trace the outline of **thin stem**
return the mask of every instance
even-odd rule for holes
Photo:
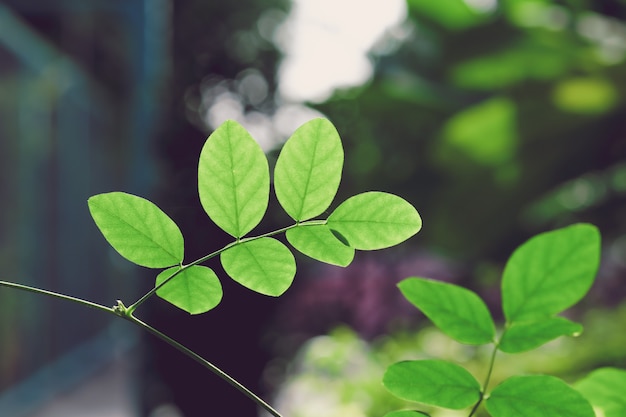
[[[34,293],[50,296],[58,298],[76,303],[92,308],[96,309],[117,315],[116,309],[95,303],[82,299],[58,293],[37,288],[25,285],[9,282],[4,281],[0,281],[0,286],[4,286],[21,290]]]
[[[127,308],[119,299],[115,307],[109,307],[78,298],[25,285],[0,280],[0,286],[8,287],[61,299],[106,312],[125,319],[144,329],[202,365],[224,380],[260,406],[275,417],[282,417],[282,415],[250,390],[216,366],[185,346],[135,317],[133,313],[136,309],[166,283],[188,267],[202,263],[218,255],[224,251],[238,244],[266,237],[273,236],[293,228],[303,226],[321,225],[326,224],[326,220],[311,220],[289,226],[257,236],[239,239],[218,250],[196,260],[187,265],[183,265],[162,282],[145,294],[137,301]]]
[[[205,367],[237,389],[268,412],[275,417],[282,417],[282,415],[259,397],[225,372],[185,346],[159,331],[133,316],[131,311],[125,307],[121,301],[117,300],[117,305],[113,307],[109,307],[78,298],[25,285],[4,281],[0,281],[0,286],[12,288],[34,293],[53,297],[72,302],[108,313],[125,319],[149,332],[167,343]]]
[[[135,324],[143,328],[158,338],[162,340],[205,367],[224,380],[260,406],[275,417],[282,417],[282,415],[262,399],[233,378],[218,367],[211,363],[180,343],[140,320],[131,314],[122,315],[122,317]]]
[[[494,342],[494,348],[491,355],[490,360],[488,371],[485,380],[481,389],[481,394],[479,399],[472,409],[468,417],[472,417],[478,409],[480,405],[485,398],[486,393],[490,381],[494,366],[496,356],[498,349],[499,342]]]
[[[287,231],[288,230],[296,227],[318,225],[326,224],[326,220],[311,220],[304,222],[295,224],[270,232],[256,236],[239,239],[226,245],[222,248],[209,254],[197,259],[189,264],[183,265],[170,276],[154,287],[134,303],[129,306],[128,310],[131,314],[142,304],[153,295],[164,285],[184,270],[189,267],[203,263],[220,254],[230,248],[239,244],[255,240],[266,237],[270,237]]]
[[[183,265],[178,269],[171,275],[153,288],[145,294],[138,300],[127,308],[129,313],[132,314],[136,309],[138,307],[154,294],[164,285],[188,267],[192,265],[192,264],[188,265]]]

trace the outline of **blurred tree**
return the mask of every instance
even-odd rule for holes
[[[605,245],[603,265],[588,302],[613,306],[626,296],[623,280],[626,275],[626,104],[622,98],[626,90],[626,5],[615,1],[480,0],[407,0],[408,18],[401,31],[407,34],[404,40],[384,39],[372,54],[375,71],[371,80],[361,87],[336,91],[332,99],[312,105],[331,119],[341,133],[346,151],[346,169],[340,193],[382,189],[402,195],[417,207],[425,222],[421,233],[397,251],[381,254],[382,258],[359,258],[347,269],[312,273],[318,281],[297,280],[282,306],[290,306],[289,319],[283,310],[279,324],[309,335],[322,333],[340,323],[347,323],[369,339],[379,335],[403,314],[402,305],[393,301],[396,280],[410,275],[435,276],[473,287],[495,306],[499,296],[489,288],[497,282],[504,260],[519,243],[539,232],[584,220],[600,227]],[[443,258],[456,261],[453,269],[443,260],[444,274],[429,270],[428,265],[441,259],[418,249],[427,248]],[[336,294],[348,286],[355,292],[344,298]],[[403,274],[388,265],[412,265]],[[385,323],[374,313],[387,312]],[[360,315],[366,300],[368,314]]]
[[[370,83],[356,90],[339,92],[329,101],[315,106],[336,123],[347,144],[347,168],[353,183],[357,188],[388,189],[410,198],[426,220],[419,240],[457,259],[474,259],[478,256],[499,260],[527,236],[557,225],[577,221],[590,221],[600,226],[607,242],[626,234],[626,225],[623,214],[625,199],[623,179],[626,148],[623,95],[626,89],[626,26],[624,20],[626,9],[622,2],[515,0],[448,0],[442,1],[408,0],[410,34],[396,53],[376,58],[376,73]]]

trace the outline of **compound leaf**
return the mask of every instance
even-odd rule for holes
[[[509,353],[517,353],[533,349],[561,336],[577,336],[582,332],[583,328],[579,323],[575,323],[562,317],[549,317],[538,321],[524,322],[515,322],[506,329],[498,346],[501,351]]]
[[[493,417],[595,417],[594,411],[588,401],[578,392],[561,380],[552,376],[534,375],[532,376],[514,376],[504,381],[493,390],[486,401],[486,408]]]
[[[575,384],[575,388],[589,401],[596,407],[601,409],[604,417],[621,417],[626,416],[626,397],[624,394],[624,387],[626,387],[626,371],[619,369],[606,367],[595,370],[582,380]]]
[[[111,246],[122,256],[135,264],[151,268],[162,268],[181,263],[184,256],[184,243],[182,234],[175,222],[153,203],[145,199],[134,195],[121,192],[112,192],[93,196],[88,199],[88,205],[91,215],[97,226]]]
[[[599,263],[600,251],[600,236],[596,227],[588,224],[576,224],[562,229],[540,234],[530,239],[515,250],[505,266],[502,282],[502,296],[504,313],[508,323],[540,319],[557,314],[576,303],[586,294],[594,280]]]
[[[476,403],[481,396],[479,383],[467,370],[455,364],[441,360],[420,360],[416,361],[406,361],[395,363],[388,368],[383,377],[383,385],[393,394],[402,399],[452,409],[462,409]]]
[[[296,249],[302,253],[316,260],[334,265],[345,267],[351,263],[354,257],[355,250],[339,241],[326,225],[311,225],[309,226],[302,226],[290,229],[286,233],[286,237],[289,243]]]
[[[234,237],[239,238],[251,231],[262,219],[268,206],[269,194],[269,169],[267,159],[259,145],[241,125],[234,121],[230,120],[225,122],[212,133],[204,144],[200,156],[198,170],[198,190],[201,203],[205,211],[215,224]]]
[[[194,265],[183,270],[166,283],[160,288],[156,292],[158,296],[190,314],[200,314],[209,311],[219,304],[223,295],[221,283],[215,273],[210,268],[202,266]],[[156,277],[156,285],[160,284],[174,274],[180,267],[173,267],[163,271]]]
[[[366,192],[349,198],[339,205],[327,219],[327,226],[341,235],[352,248],[363,250],[376,250],[396,245],[406,240],[417,233],[421,229],[422,221],[417,211],[410,203],[395,195],[382,192]]]
[[[495,325],[487,307],[481,298],[474,292],[456,285],[422,278],[411,277],[402,281],[398,285],[405,298],[424,313],[433,323],[449,336],[462,343],[478,345],[492,342],[495,337]]]
[[[284,293],[290,286],[295,276],[296,268],[295,260],[292,253],[284,244],[273,238],[265,237],[237,244],[221,253],[220,257],[223,268],[232,279],[244,286],[254,291],[265,295],[277,297]]]
[[[320,214],[329,207],[337,192],[341,178],[344,158],[343,150],[339,134],[331,122],[325,119],[318,118],[310,121],[298,128],[283,147],[277,160],[274,173],[274,185],[277,198],[283,208],[294,220],[299,221],[310,219]]]

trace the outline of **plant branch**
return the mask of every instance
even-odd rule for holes
[[[290,229],[297,227],[306,226],[321,225],[326,224],[326,220],[311,220],[304,222],[295,224],[270,232],[256,236],[239,239],[226,245],[222,248],[209,254],[197,259],[189,264],[183,265],[170,276],[154,287],[134,303],[127,308],[130,314],[134,313],[135,310],[148,299],[152,296],[163,286],[181,272],[189,267],[203,263],[220,254],[230,248],[239,244],[255,240],[266,237],[270,237],[285,232]]]
[[[117,315],[116,309],[95,303],[82,299],[58,293],[37,288],[12,282],[0,281],[0,286],[3,286],[33,293],[50,296],[83,305],[92,308],[107,312],[113,314]]]
[[[283,416],[262,399],[232,377],[213,364],[185,346],[144,322],[134,316],[133,312],[144,302],[153,295],[164,285],[185,269],[204,262],[218,255],[228,249],[236,245],[261,238],[273,236],[293,228],[303,226],[321,225],[326,224],[326,220],[312,220],[292,225],[257,236],[239,239],[218,250],[196,260],[187,265],[183,265],[168,277],[145,294],[137,301],[128,307],[118,300],[115,306],[109,307],[78,298],[25,285],[0,280],[0,286],[8,287],[38,294],[50,296],[106,312],[125,319],[142,328],[178,350],[214,373],[275,417]]]
[[[167,343],[206,368],[221,378],[275,417],[282,417],[282,415],[262,399],[232,377],[210,362],[206,360],[185,346],[154,328],[127,312],[128,313],[120,316],[141,327],[158,338]]]
[[[229,375],[213,364],[180,343],[133,316],[129,308],[126,308],[122,302],[118,300],[117,305],[113,307],[109,307],[78,298],[25,285],[4,281],[0,281],[0,286],[12,288],[34,293],[53,297],[68,301],[99,310],[123,318],[140,327],[159,338],[202,365],[237,389],[268,412],[275,417],[282,417],[282,415],[259,397]]]
[[[493,370],[499,342],[494,343],[494,348],[491,356],[488,371],[485,380],[481,389],[481,394],[479,399],[472,409],[468,417],[472,417],[478,409],[480,405],[485,398],[488,387],[491,377]]]

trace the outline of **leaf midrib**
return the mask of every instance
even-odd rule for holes
[[[94,205],[99,206],[98,209],[104,212],[106,212],[113,217],[116,218],[134,230],[139,234],[143,236],[148,240],[154,243],[158,249],[159,248],[172,257],[175,261],[175,263],[178,262],[178,257],[168,249],[155,240],[149,235],[144,232],[131,223],[130,223],[118,214],[118,212],[114,212],[105,208],[96,203]],[[131,204],[130,208],[134,210],[138,214],[140,219],[142,217],[140,213]],[[93,199],[91,204],[94,204]]]

